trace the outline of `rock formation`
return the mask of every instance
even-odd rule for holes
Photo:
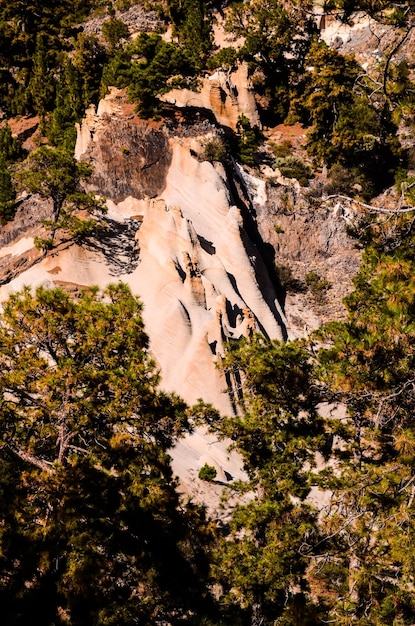
[[[190,107],[206,109],[212,111],[218,123],[235,130],[239,117],[243,115],[248,118],[252,126],[261,126],[253,89],[248,74],[247,63],[242,63],[233,71],[218,70],[203,80],[201,87],[196,92],[188,89],[174,89],[161,97],[163,101],[173,104],[178,107]]]
[[[102,232],[81,246],[63,242],[46,257],[38,257],[32,267],[27,257],[33,245],[33,233],[28,229],[24,238],[3,248],[2,256],[22,269],[12,281],[5,277],[0,297],[25,284],[105,285],[114,280],[126,281],[144,302],[144,318],[154,356],[161,368],[163,388],[180,393],[190,404],[201,397],[229,414],[233,405],[226,391],[226,383],[216,363],[227,340],[260,330],[273,339],[286,337],[284,316],[273,283],[259,251],[244,229],[244,204],[238,206],[223,166],[200,160],[204,144],[212,134],[211,127],[200,124],[188,137],[168,132],[162,125],[142,121],[132,113],[121,92],[114,90],[95,112],[91,109],[79,130],[76,157],[91,162],[95,168],[90,189],[108,198],[107,231]]]
[[[341,210],[310,209],[297,182],[278,176],[267,183],[267,171],[259,177],[231,161],[225,166],[204,160],[205,144],[220,135],[221,130],[201,108],[187,110],[185,116],[178,111],[162,122],[140,120],[122,90],[112,89],[96,110],[91,106],[78,130],[75,157],[95,166],[89,189],[107,198],[106,227],[79,245],[74,242],[55,239],[56,247],[45,255],[34,247],[34,236],[42,236],[41,221],[50,217],[51,203],[34,196],[21,197],[15,219],[0,230],[0,301],[25,285],[61,286],[72,291],[93,284],[103,287],[114,281],[125,281],[144,303],[143,315],[152,353],[161,369],[162,388],[178,393],[191,405],[201,397],[227,415],[235,410],[232,393],[227,392],[227,381],[217,366],[227,341],[259,331],[271,338],[284,339],[297,336],[319,325],[328,316],[339,315],[339,298],[350,285],[349,277],[357,268],[359,255],[345,235],[345,218]],[[227,445],[198,430],[175,448],[173,468],[181,480],[181,490],[205,502],[208,487],[196,479],[203,459],[218,468],[218,475],[242,478],[240,458],[228,454]],[[333,281],[333,307],[327,298],[316,312],[308,291],[284,295],[276,278],[275,267],[288,264],[300,278],[312,268]],[[226,125],[234,127],[240,107],[226,99],[223,118],[212,99],[204,103]],[[221,487],[209,487],[212,506],[217,507],[219,501],[212,499],[212,489],[219,500]],[[238,84],[235,93],[243,94],[243,87]]]
[[[310,210],[304,202],[298,185],[282,180],[271,185],[233,163],[227,166],[203,160],[205,143],[217,136],[218,128],[197,112],[185,121],[179,116],[165,123],[139,119],[122,90],[112,89],[96,110],[92,107],[79,127],[75,156],[95,166],[89,188],[108,200],[107,228],[81,245],[63,242],[44,257],[33,245],[34,236],[41,234],[40,220],[48,218],[49,204],[34,197],[23,198],[15,220],[2,229],[0,299],[23,285],[56,284],[76,287],[96,284],[102,287],[111,281],[124,280],[144,302],[144,319],[151,341],[151,349],[161,368],[163,387],[181,394],[190,404],[202,397],[225,413],[233,411],[232,398],[226,393],[226,382],[216,365],[228,340],[260,331],[269,337],[283,339],[296,336],[320,323],[325,313],[310,311],[309,293],[288,294],[286,300],[287,318],[282,305],[282,293],[276,280],[275,267],[288,264],[301,279],[310,269],[319,271],[333,283],[334,307],[326,300],[323,309],[331,315],[338,315],[339,299],[350,287],[349,276],[357,269],[359,254],[345,235],[345,215],[325,209]],[[274,231],[276,223],[280,226],[283,234]],[[288,195],[295,210],[288,209]]]

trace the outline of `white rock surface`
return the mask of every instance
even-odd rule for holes
[[[20,239],[1,249],[1,259],[18,258],[20,253],[26,255],[25,270],[16,265],[15,277],[0,288],[0,301],[25,285],[106,286],[109,282],[124,281],[141,298],[146,331],[150,338],[150,349],[161,369],[162,389],[176,392],[192,405],[200,398],[212,404],[223,414],[232,414],[232,400],[226,390],[226,380],[217,365],[228,339],[243,336],[260,329],[272,338],[283,338],[279,303],[261,258],[244,231],[242,217],[238,208],[233,206],[222,165],[199,161],[193,154],[203,152],[204,137],[188,137],[172,136],[170,140],[171,161],[165,176],[164,188],[157,198],[139,198],[127,197],[120,202],[108,201],[108,222],[113,224],[114,232],[82,246],[65,242],[30,266],[27,260],[33,241],[30,229]],[[219,481],[227,483],[226,472],[234,478],[242,477],[240,457],[227,454],[227,442],[219,442],[199,430],[180,442],[174,452],[174,471],[180,476],[182,494],[193,494],[197,501],[217,509],[223,485],[203,483],[196,475],[205,461],[217,467]],[[113,91],[106,102],[100,104],[97,114],[91,107],[78,131],[76,154],[79,159],[106,128],[106,121],[123,114],[119,104],[119,93]],[[259,198],[265,190],[251,181]]]
[[[240,211],[231,201],[223,167],[194,158],[195,148],[200,154],[205,137],[172,136],[170,140],[171,161],[167,171],[163,190],[158,197],[140,199],[129,197],[118,203],[108,201],[108,218],[126,229],[121,235],[90,245],[62,245],[0,289],[0,299],[24,285],[53,284],[97,285],[103,287],[110,282],[119,280],[127,282],[144,303],[143,315],[151,349],[161,369],[163,388],[177,393],[191,404],[202,398],[228,415],[233,409],[223,375],[216,365],[224,351],[224,342],[260,329],[272,338],[283,338],[281,308],[261,258],[253,246],[248,250]],[[80,159],[106,128],[114,129],[114,120],[123,115],[121,92],[113,90],[99,106],[97,113],[91,108],[78,132],[76,155]],[[30,233],[2,254],[14,254],[14,250],[27,249]],[[250,180],[258,196],[264,197],[264,188]]]

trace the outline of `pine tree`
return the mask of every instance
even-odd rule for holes
[[[14,203],[16,194],[14,188],[11,175],[7,164],[0,151],[0,224],[4,224],[12,218],[14,214],[15,202]]]
[[[64,151],[44,146],[30,154],[28,158],[22,163],[15,175],[19,185],[41,196],[52,200],[52,219],[43,223],[50,230],[50,237],[46,240],[40,240],[40,246],[46,248],[53,246],[56,231],[61,229],[72,237],[80,237],[91,233],[97,225],[96,218],[84,219],[78,216],[81,209],[89,214],[106,212],[103,201],[96,199],[94,195],[83,190],[81,183],[89,178],[92,172],[91,168],[87,164],[78,162],[71,155]]]
[[[235,506],[229,526],[229,532],[222,539],[216,557],[216,574],[224,592],[223,601],[238,606],[251,625],[281,623],[289,625],[312,623],[314,608],[309,596],[306,575],[308,560],[301,550],[307,545],[307,538],[317,531],[316,512],[304,501],[310,491],[312,473],[316,452],[324,443],[324,425],[317,411],[318,393],[312,382],[312,368],[308,353],[295,343],[283,344],[256,337],[227,354],[223,364],[229,380],[233,380],[233,388],[239,396],[240,415],[222,420],[218,427],[221,433],[232,439],[234,448],[241,454],[249,480],[239,488],[247,495],[248,503]]]
[[[204,0],[185,0],[181,2],[177,2],[177,0],[169,0],[168,7],[170,17],[174,25],[174,34],[177,38],[178,42],[195,67],[199,70],[203,69],[207,58],[213,47],[212,18]]]
[[[413,586],[414,497],[415,423],[413,418],[415,405],[414,383],[415,351],[415,291],[413,253],[413,235],[408,226],[414,216],[406,214],[397,218],[394,236],[394,249],[383,249],[372,243],[365,253],[361,269],[355,280],[355,290],[346,300],[349,313],[347,322],[333,324],[321,331],[326,347],[320,351],[321,375],[339,401],[347,407],[348,419],[332,422],[338,442],[333,474],[329,485],[333,492],[330,508],[322,519],[328,537],[319,544],[322,552],[316,568],[319,590],[326,589],[323,593],[331,619],[334,615],[339,624],[411,624],[415,618],[415,605]]]
[[[47,38],[45,34],[41,32],[37,35],[35,53],[33,59],[33,65],[29,84],[28,88],[32,103],[33,109],[40,118],[41,121],[40,126],[41,133],[45,131],[46,112],[51,108],[54,96],[54,79],[51,70],[53,65],[50,61],[46,43]]]
[[[93,287],[73,298],[59,289],[38,288],[34,294],[27,288],[8,299],[0,320],[0,421],[1,429],[0,468],[0,545],[2,618],[6,624],[56,625],[189,623],[189,617],[202,609],[207,596],[203,584],[204,539],[203,516],[197,509],[180,507],[167,451],[188,428],[185,405],[178,397],[158,391],[159,377],[150,355],[141,317],[141,305],[124,284],[110,285],[102,294]]]
[[[18,140],[13,137],[11,129],[7,121],[0,129],[0,223],[4,224],[8,221],[13,218],[15,210],[15,200],[16,194],[10,170],[11,165],[23,156],[23,151]]]
[[[80,74],[74,66],[71,60],[68,60],[56,86],[56,95],[55,106],[51,116],[47,131],[48,138],[54,146],[73,153],[76,140],[76,130],[75,123],[80,120],[84,111],[84,106],[82,90],[82,82]]]
[[[116,18],[113,15],[109,20],[103,23],[102,28],[102,34],[109,46],[109,52],[112,53],[120,46],[122,41],[125,41],[129,39],[129,31],[127,25],[123,21]]]
[[[0,156],[4,159],[6,163],[10,164],[18,160],[23,157],[24,152],[18,140],[12,136],[12,132],[10,127],[7,122],[1,126],[0,131]]]

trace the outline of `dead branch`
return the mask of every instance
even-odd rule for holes
[[[38,458],[26,452],[20,448],[10,443],[6,443],[7,448],[14,454],[24,461],[52,475],[54,473],[52,467],[52,463],[48,461]]]
[[[385,95],[389,100],[389,95],[387,87],[387,83],[390,63],[391,63],[392,59],[396,53],[408,38],[412,30],[415,26],[415,24],[410,24],[407,29],[407,30],[401,38],[391,50],[387,57],[383,74],[383,90]]]
[[[383,207],[373,206],[345,195],[339,194],[333,194],[322,199],[322,203],[337,199],[352,203],[357,205],[368,210],[373,213],[380,213],[388,215],[396,215],[413,212],[415,211],[415,207],[405,206],[405,205],[396,209],[387,209]],[[407,187],[409,188],[415,185],[414,183]]]

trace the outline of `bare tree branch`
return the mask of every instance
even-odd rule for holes
[[[415,206],[411,207],[405,205],[401,207],[394,209],[387,209],[383,207],[374,206],[341,194],[332,194],[321,200],[322,203],[335,199],[343,200],[362,207],[367,209],[373,213],[380,213],[388,215],[395,215],[413,212],[415,211]],[[415,183],[407,187],[409,188],[415,185]]]
[[[40,459],[26,452],[20,448],[10,443],[6,443],[7,448],[14,454],[24,461],[52,475],[54,472],[52,468],[52,463],[42,459]]]

